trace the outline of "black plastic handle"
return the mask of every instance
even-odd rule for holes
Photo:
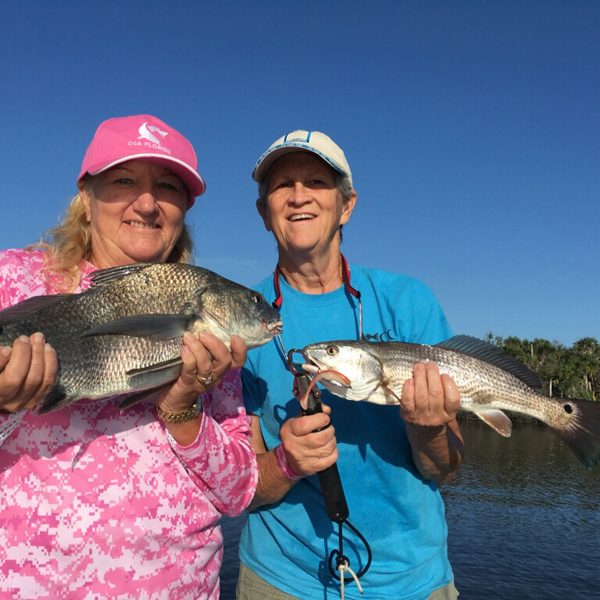
[[[349,516],[349,511],[337,466],[338,465],[334,464],[324,470],[318,473],[319,480],[328,516],[331,521],[341,523],[345,521]]]
[[[337,465],[336,463],[318,473],[319,480],[325,504],[327,515],[332,522],[343,523],[349,516],[349,511]],[[313,388],[309,394],[307,408],[302,411],[302,415],[308,415],[323,412],[321,404],[319,400],[320,394],[318,388]],[[296,376],[296,396],[299,398],[303,396],[310,383],[309,377],[305,375]]]

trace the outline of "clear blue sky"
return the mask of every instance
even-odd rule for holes
[[[4,0],[0,9],[0,149],[1,247],[22,246],[36,240],[43,231],[56,223],[73,193],[82,155],[99,121],[112,116],[149,112],[179,128],[194,142],[208,190],[189,214],[196,245],[197,262],[248,285],[262,279],[275,265],[275,246],[255,212],[256,189],[249,175],[256,158],[276,138],[295,127],[326,131],[343,147],[352,167],[360,202],[345,232],[344,250],[351,261],[413,275],[425,281],[438,296],[455,331],[481,337],[490,331],[502,336],[539,337],[570,344],[583,336],[600,336],[600,3],[593,1],[314,1],[55,1]]]

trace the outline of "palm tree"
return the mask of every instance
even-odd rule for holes
[[[567,348],[558,342],[553,342],[543,339],[537,338],[532,341],[514,336],[503,338],[490,332],[486,336],[487,340],[522,362],[538,375],[542,384],[542,389],[546,391],[549,396],[554,396],[600,400],[600,343],[594,338],[589,337],[583,338],[574,343],[571,348]]]
[[[599,391],[600,379],[600,345],[595,338],[588,337],[579,339],[573,344],[572,351],[576,357],[579,365],[579,371],[580,383],[586,397],[594,400],[600,397]]]

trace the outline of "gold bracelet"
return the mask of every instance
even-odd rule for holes
[[[201,412],[201,408],[196,401],[191,407],[183,411],[174,413],[165,411],[157,406],[157,415],[160,420],[166,423],[183,423],[197,418]]]

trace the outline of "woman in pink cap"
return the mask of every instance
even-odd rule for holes
[[[242,340],[233,338],[231,352],[212,334],[183,338],[181,376],[172,386],[156,395],[155,402],[141,402],[121,413],[116,401],[84,401],[41,416],[29,412],[51,387],[57,372],[57,357],[40,332],[16,340],[11,348],[0,348],[0,596],[56,598],[218,598],[222,552],[221,515],[238,515],[251,501],[257,482],[257,468],[249,437],[249,423],[240,400],[239,368],[246,358]],[[176,130],[150,114],[109,119],[99,126],[85,155],[78,181],[79,191],[68,208],[64,222],[50,232],[48,241],[29,249],[0,251],[0,309],[32,296],[81,291],[89,285],[86,277],[95,270],[139,262],[187,262],[191,253],[191,240],[185,224],[185,214],[205,188],[192,144]],[[202,410],[192,409],[201,393]]]

